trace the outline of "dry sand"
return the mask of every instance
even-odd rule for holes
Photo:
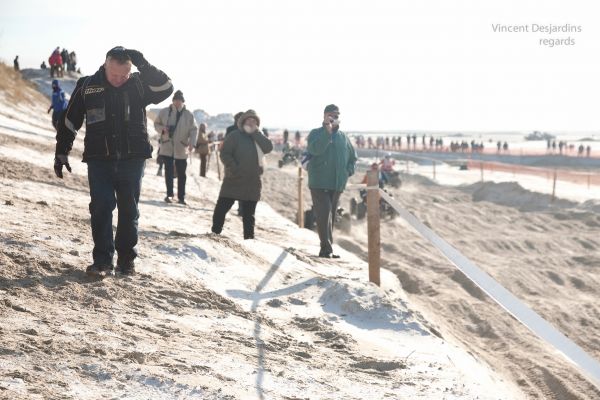
[[[600,215],[595,204],[579,206],[571,202],[558,202],[553,206],[548,206],[548,196],[525,191],[515,183],[498,184],[488,183],[455,188],[441,186],[423,177],[404,175],[401,189],[392,189],[393,195],[402,205],[594,357],[600,360],[600,275]],[[381,232],[383,267],[396,273],[409,297],[430,321],[435,321],[441,337],[453,337],[478,357],[487,361],[491,367],[518,384],[529,397],[535,399],[599,399],[600,391],[587,381],[559,354],[542,342],[489,298],[447,260],[400,219],[385,220]],[[295,190],[297,169],[292,167],[281,169],[271,167],[265,177],[264,199],[280,212],[295,221]],[[367,260],[367,239],[365,221],[355,221],[350,234],[335,233],[337,244]],[[346,191],[342,197],[340,205],[348,210],[350,197],[357,194]],[[309,195],[305,192],[307,204],[311,204]],[[353,178],[356,184],[362,176]]]

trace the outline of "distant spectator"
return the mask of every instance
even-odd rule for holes
[[[14,69],[15,71],[19,71],[20,69],[19,62],[18,60],[19,56],[17,55],[14,60]]]
[[[67,49],[63,48],[62,52],[60,54],[62,59],[62,63],[65,69],[68,71],[70,70],[69,66],[70,62],[69,57],[69,53]]]
[[[297,146],[299,146],[301,141],[301,135],[300,131],[296,131],[295,134],[295,141]]]
[[[586,148],[586,156],[589,158],[591,154],[591,146],[588,145]]]
[[[57,129],[59,117],[66,108],[68,104],[65,95],[64,91],[60,88],[59,81],[55,79],[52,82],[52,87],[53,91],[52,96],[52,102],[47,112],[49,113],[53,109],[52,119],[52,123],[55,129]]]
[[[234,124],[226,128],[225,136],[226,136],[233,131],[237,129],[237,123],[239,119],[244,112],[239,112],[234,115]]]
[[[199,130],[198,137],[196,144],[196,151],[199,155],[200,159],[200,176],[205,178],[206,174],[208,165],[208,158],[210,150],[209,147],[209,141],[206,132],[206,124],[202,122],[199,126]]]
[[[53,52],[49,58],[50,72],[51,77],[57,76],[58,77],[62,77],[63,75],[63,63],[58,46]]]
[[[68,70],[75,72],[76,70],[77,60],[77,56],[75,52],[73,50],[69,55],[69,62],[70,60],[69,67],[70,69]]]
[[[208,133],[207,137],[209,144],[209,160],[210,158],[210,153],[211,153],[216,150],[216,146],[214,143],[216,140],[216,136],[217,136],[214,131],[210,131],[212,132]]]
[[[40,69],[44,70],[47,69],[47,65],[46,64],[44,60],[40,66]]]
[[[289,138],[289,132],[286,128],[283,133],[283,142],[284,144],[288,142]]]

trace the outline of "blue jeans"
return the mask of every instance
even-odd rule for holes
[[[138,257],[135,249],[138,239],[138,223],[139,215],[138,204],[140,195],[142,178],[144,173],[145,160],[141,159],[115,161],[107,160],[88,160],[88,177],[91,201],[89,205],[91,220],[92,235],[94,240],[93,259],[95,265],[112,265],[113,256],[116,248],[120,264]],[[112,214],[116,206],[118,209],[118,223],[115,237],[113,241]]]

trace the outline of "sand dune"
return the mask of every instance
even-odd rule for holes
[[[416,216],[593,356],[600,359],[600,306],[597,301],[600,291],[600,239],[598,235],[600,220],[596,202],[581,204],[560,200],[551,203],[549,196],[524,190],[516,183],[482,183],[456,188],[440,186],[426,178],[404,175],[402,188],[392,191],[396,199]],[[384,221],[381,234],[383,266],[396,274],[405,290],[443,337],[453,337],[495,369],[517,383],[530,398],[551,399],[600,399],[600,391],[578,374],[563,357],[543,343],[504,311],[434,249],[398,218]],[[289,188],[293,187],[295,170],[275,170],[268,170],[265,200],[282,213],[295,218],[288,205],[295,204],[294,194],[289,190],[273,190],[276,182],[286,182]],[[366,259],[367,240],[365,223],[355,221],[350,234],[337,233],[337,243],[342,247]],[[352,194],[345,192],[340,204],[346,208]]]

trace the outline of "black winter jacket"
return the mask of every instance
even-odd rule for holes
[[[83,161],[94,160],[146,159],[152,157],[152,147],[147,134],[146,106],[150,104],[158,104],[167,98],[174,90],[169,78],[165,73],[148,64],[138,73],[133,73],[127,82],[117,89],[106,80],[105,70],[103,66],[93,75],[79,79],[69,102],[67,109],[60,118],[57,131],[56,154],[69,155],[77,132],[81,128],[85,115],[86,127],[84,146]]]

